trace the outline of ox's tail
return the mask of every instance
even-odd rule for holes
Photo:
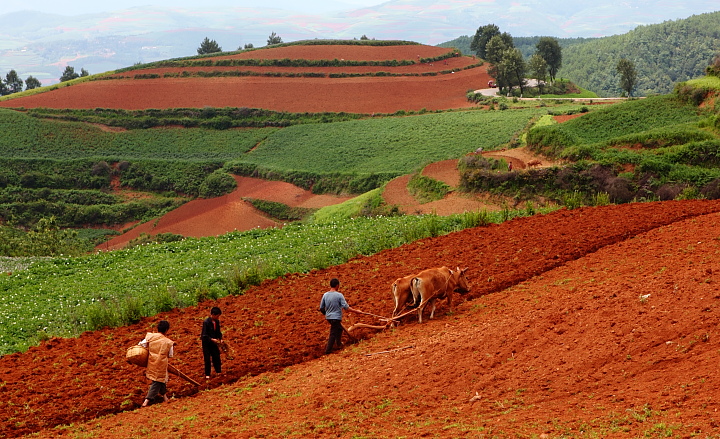
[[[416,308],[420,305],[422,300],[418,285],[417,285],[420,281],[420,279],[416,277],[411,280],[410,287],[412,295],[414,300],[412,305],[409,306],[409,309]]]

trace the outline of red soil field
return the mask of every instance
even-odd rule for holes
[[[296,436],[301,437],[579,437],[594,431],[597,437],[640,437],[649,433],[707,437],[717,432],[720,382],[717,364],[720,348],[717,283],[720,275],[720,201],[674,201],[564,210],[423,240],[326,269],[269,280],[245,293],[154,316],[131,326],[86,333],[76,339],[51,339],[28,351],[1,357],[0,437],[15,437],[36,432],[32,437],[216,437],[235,438]],[[316,309],[330,278],[337,277],[351,306],[365,312],[388,316],[393,308],[389,288],[395,278],[438,265],[468,267],[471,292],[457,299],[453,314],[441,301],[436,318],[420,325],[413,314],[398,328],[381,332],[364,329],[352,332],[360,341],[346,340],[346,347],[336,354],[321,356],[329,327]],[[196,387],[175,377],[168,383],[172,402],[138,409],[148,387],[141,368],[126,363],[123,354],[162,318],[171,321],[170,335],[178,344],[174,365],[196,380],[204,381],[198,336],[202,320],[213,305],[221,306],[225,337],[236,349],[234,360],[225,359],[223,373]],[[346,321],[379,324],[377,318],[351,315]]]
[[[138,238],[141,234],[154,235],[162,233],[170,233],[193,237],[217,236],[228,232],[249,230],[255,228],[279,227],[283,226],[256,209],[242,198],[250,198],[278,202],[292,207],[317,208],[344,202],[352,198],[348,196],[318,195],[288,183],[277,181],[268,181],[250,177],[234,176],[238,185],[237,189],[230,194],[212,199],[198,199],[189,202],[161,217],[139,225],[133,224],[125,226],[121,230],[134,226],[130,230],[100,245],[95,249],[105,251],[123,248],[132,240]],[[421,204],[406,190],[410,175],[399,177],[388,183],[382,195],[386,203],[398,206],[401,212],[408,214],[427,214],[448,215],[470,211],[489,210],[499,210],[498,205],[484,201],[482,195],[474,195],[453,193],[441,200]],[[443,182],[454,188],[458,186],[460,177],[457,167],[457,160],[446,160],[428,165],[421,174]],[[127,193],[118,187],[118,193]]]
[[[234,176],[238,185],[236,190],[225,196],[208,199],[196,199],[185,204],[156,220],[152,220],[134,227],[121,235],[117,236],[97,247],[98,250],[113,250],[125,247],[127,243],[143,234],[152,235],[163,233],[169,233],[192,237],[200,237],[217,236],[237,230],[242,231],[258,228],[278,227],[282,225],[253,207],[245,198],[251,198],[282,203],[293,207],[316,208],[341,203],[353,197],[347,196],[317,195],[288,183],[277,181],[269,181],[248,177]]]
[[[481,88],[490,79],[485,66],[443,74],[439,73],[475,63],[471,57],[452,57],[445,62],[405,67],[385,67],[379,70],[400,73],[415,72],[419,73],[438,72],[438,76],[397,76],[342,78],[248,77],[207,77],[140,79],[120,79],[85,82],[33,95],[2,101],[0,107],[19,108],[120,108],[129,110],[175,108],[228,107],[244,107],[293,112],[393,113],[400,111],[438,110],[474,107],[466,98],[467,91]],[[449,52],[447,48],[419,45],[389,46],[321,46],[311,45],[258,50],[231,57],[311,59],[380,60],[417,60],[418,55],[422,58],[436,57]],[[348,73],[374,71],[379,69],[350,67],[342,70]],[[127,72],[122,76],[164,71],[153,69]],[[286,68],[286,72],[303,71],[308,69]],[[200,70],[227,70],[227,68],[203,68]],[[267,72],[277,72],[279,68],[268,68]],[[309,70],[330,72],[329,68]],[[235,67],[241,71],[248,69],[244,67]]]

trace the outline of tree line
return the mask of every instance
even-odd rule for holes
[[[198,55],[202,55],[206,54],[222,52],[222,49],[216,41],[206,37],[201,43],[197,50]],[[273,31],[267,40],[267,46],[284,43],[283,42],[282,38]],[[251,42],[242,46],[238,47],[237,51],[241,50],[245,50],[254,48],[254,46]]]
[[[2,96],[23,91],[23,86],[27,90],[37,88],[42,86],[40,80],[32,76],[28,76],[24,81],[19,76],[15,70],[10,70],[0,82],[0,96]]]
[[[29,90],[41,87],[42,85],[41,81],[31,75],[24,80],[17,74],[16,70],[12,69],[6,74],[4,78],[0,78],[0,96],[7,95],[20,92],[24,89]],[[60,82],[63,82],[89,75],[88,71],[82,68],[80,73],[76,73],[74,67],[67,65],[64,71],[60,78]]]
[[[617,67],[620,60],[624,59],[632,63],[637,76],[632,95],[644,96],[670,93],[676,83],[702,76],[706,67],[718,52],[720,45],[720,11],[657,24],[640,26],[625,34],[598,38],[558,38],[563,53],[563,62],[557,76],[569,79],[579,86],[592,91],[603,97],[617,96],[622,92],[629,95],[621,84],[623,79]],[[514,46],[528,59],[532,56],[541,37],[513,37]],[[438,46],[458,48],[465,55],[476,54],[476,50],[469,49],[474,36],[462,36]]]
[[[222,47],[220,47],[216,40],[212,40],[207,37],[206,36],[197,49],[197,54],[201,55],[222,52]],[[281,37],[274,32],[272,32],[268,37],[266,46],[284,43]],[[251,42],[242,46],[238,46],[237,51],[246,50],[254,48],[254,46]],[[370,38],[365,35],[361,35],[360,40],[369,40]]]

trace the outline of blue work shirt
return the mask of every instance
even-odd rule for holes
[[[325,317],[329,320],[342,320],[342,311],[343,309],[347,310],[349,307],[343,295],[337,291],[329,291],[324,294],[320,303],[320,309],[325,308]]]

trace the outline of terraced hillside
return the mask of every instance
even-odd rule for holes
[[[719,345],[717,292],[720,204],[716,201],[682,201],[564,210],[421,241],[326,269],[276,278],[239,295],[163,313],[131,326],[86,333],[77,339],[51,339],[27,352],[0,357],[2,436],[10,437],[36,432],[32,437],[124,438],[158,434],[193,438],[210,433],[216,437],[462,437],[469,436],[516,437],[627,437],[711,434],[716,429],[720,376],[716,368]],[[340,353],[321,358],[328,326],[316,308],[331,276],[341,279],[341,288],[353,307],[372,314],[388,315],[393,307],[388,287],[396,277],[441,264],[467,267],[472,290],[451,315],[442,303],[435,319],[419,325],[412,316],[396,330],[358,332]],[[235,347],[235,358],[225,360],[225,372],[197,387],[173,377],[170,383],[171,403],[139,409],[146,388],[141,369],[124,362],[125,349],[139,340],[159,319],[169,319],[178,351],[175,366],[202,382],[202,357],[197,337],[202,320],[212,305],[221,306],[226,337]],[[362,316],[354,320],[378,324],[373,317]]]
[[[91,81],[76,80],[77,84],[0,102],[0,107],[92,108],[148,109],[222,107],[243,107],[292,112],[394,113],[398,111],[440,110],[473,106],[466,99],[466,92],[486,85],[489,79],[485,66],[481,65],[472,57],[460,56],[448,48],[398,42],[393,45],[330,44],[302,44],[266,48],[213,57],[192,58],[156,63],[146,66],[138,66],[120,73],[95,75]]]

